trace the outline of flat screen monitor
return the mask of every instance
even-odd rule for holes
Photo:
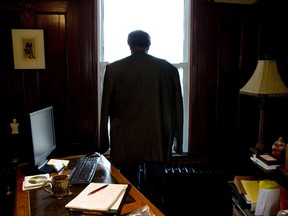
[[[53,108],[54,107],[50,106],[34,112],[30,113],[30,120],[32,140],[33,154],[34,164],[37,169],[43,173],[47,173],[51,172],[53,167],[47,165],[48,158],[51,154],[56,148],[55,130],[54,125],[54,121]]]

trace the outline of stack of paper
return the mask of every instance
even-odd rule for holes
[[[263,154],[259,155],[256,155],[256,158],[260,159],[262,161],[267,165],[279,165],[280,163],[277,159],[268,154]]]
[[[43,182],[50,179],[50,174],[43,174],[39,175],[35,175],[29,176],[25,176],[22,187],[22,190],[28,190],[37,188],[41,187]]]
[[[57,172],[61,171],[62,169],[68,165],[69,161],[70,160],[64,160],[54,159],[50,159],[47,164],[50,165],[52,165]]]
[[[259,191],[257,205],[255,211],[255,215],[265,215],[263,216],[270,215],[276,215],[279,210],[280,191],[280,187],[275,181],[265,180],[259,182]]]
[[[89,210],[90,211],[97,211],[106,212],[110,210],[118,210],[121,203],[123,199],[125,192],[130,188],[128,184],[108,184],[108,186],[90,195],[88,194],[90,193],[105,185],[105,183],[90,183],[81,193],[72,200],[65,206],[68,210],[73,211],[81,210],[85,211]]]
[[[252,204],[253,203],[257,203],[259,190],[259,182],[255,180],[241,180],[241,182],[246,192],[248,197]]]
[[[243,180],[254,180],[256,179],[252,176],[235,176],[234,179],[234,183],[237,189],[239,194],[246,195],[247,195],[247,193],[244,188],[242,183],[240,182]]]
[[[251,211],[255,211],[255,215],[276,215],[278,210],[280,189],[278,184],[274,181],[268,180],[259,180],[261,181],[253,180],[241,180],[241,182],[247,194],[248,199],[251,201]],[[266,212],[265,214],[263,213]],[[271,213],[266,213],[269,212]]]
[[[267,170],[275,170],[279,165],[280,167],[280,164],[272,165],[268,165],[263,162],[263,161],[256,157],[255,153],[254,155],[249,158],[260,166]]]

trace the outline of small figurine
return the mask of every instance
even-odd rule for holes
[[[284,138],[280,137],[279,138],[272,146],[272,154],[275,158],[280,159],[281,159],[283,154],[285,154],[286,148],[286,146],[284,142],[283,143],[283,139]]]
[[[12,123],[10,123],[10,126],[12,130],[11,134],[19,134],[19,129],[18,131],[19,125],[19,124],[15,118],[12,120]]]

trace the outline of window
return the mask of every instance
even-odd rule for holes
[[[190,0],[99,0],[98,4],[99,12],[98,34],[99,68],[98,78],[99,94],[99,109],[101,104],[102,85],[106,64],[130,55],[130,50],[127,43],[127,39],[128,33],[134,30],[140,29],[148,32],[151,37],[151,45],[149,50],[149,54],[165,59],[175,65],[178,69],[181,81],[184,107],[184,129],[183,140],[184,144],[183,148],[184,152],[188,152],[189,100],[189,49],[189,40]],[[100,108],[99,113],[100,116]]]

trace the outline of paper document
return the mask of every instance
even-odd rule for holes
[[[244,188],[241,182],[241,180],[254,180],[256,179],[252,176],[235,176],[234,179],[234,183],[237,189],[239,194],[247,195],[247,193]]]
[[[128,186],[127,184],[108,184],[108,186],[90,195],[87,195],[90,193],[105,185],[105,183],[90,183],[83,191],[67,204],[66,205],[65,207],[71,209],[87,210],[98,211],[102,211],[117,210],[122,200],[126,190]]]
[[[268,216],[272,215],[276,215],[279,210],[280,194],[280,186],[274,181],[267,180],[263,180],[259,182],[259,191],[257,205],[255,211],[255,215]]]
[[[261,215],[265,216],[276,215],[279,210],[279,209],[280,189],[262,189],[262,187],[259,191],[258,199],[256,208],[255,213],[255,215]]]
[[[22,190],[28,190],[37,188],[41,187],[43,182],[50,179],[50,174],[38,174],[40,175],[25,176],[23,183]]]
[[[52,165],[57,172],[61,171],[65,167],[68,165],[69,161],[70,160],[64,160],[54,159],[50,159],[47,164],[50,165]]]
[[[58,162],[61,162],[65,167],[69,164],[69,160],[64,160],[54,159],[50,159],[47,164],[50,165],[52,165]]]
[[[258,196],[259,190],[259,182],[255,180],[241,180],[241,182],[252,204],[253,203],[257,203]]]
[[[251,156],[250,159],[251,160],[263,168],[267,170],[275,170],[279,165],[280,167],[280,164],[272,165],[268,165],[266,164],[262,161],[260,159],[256,158],[255,154],[254,156]]]

